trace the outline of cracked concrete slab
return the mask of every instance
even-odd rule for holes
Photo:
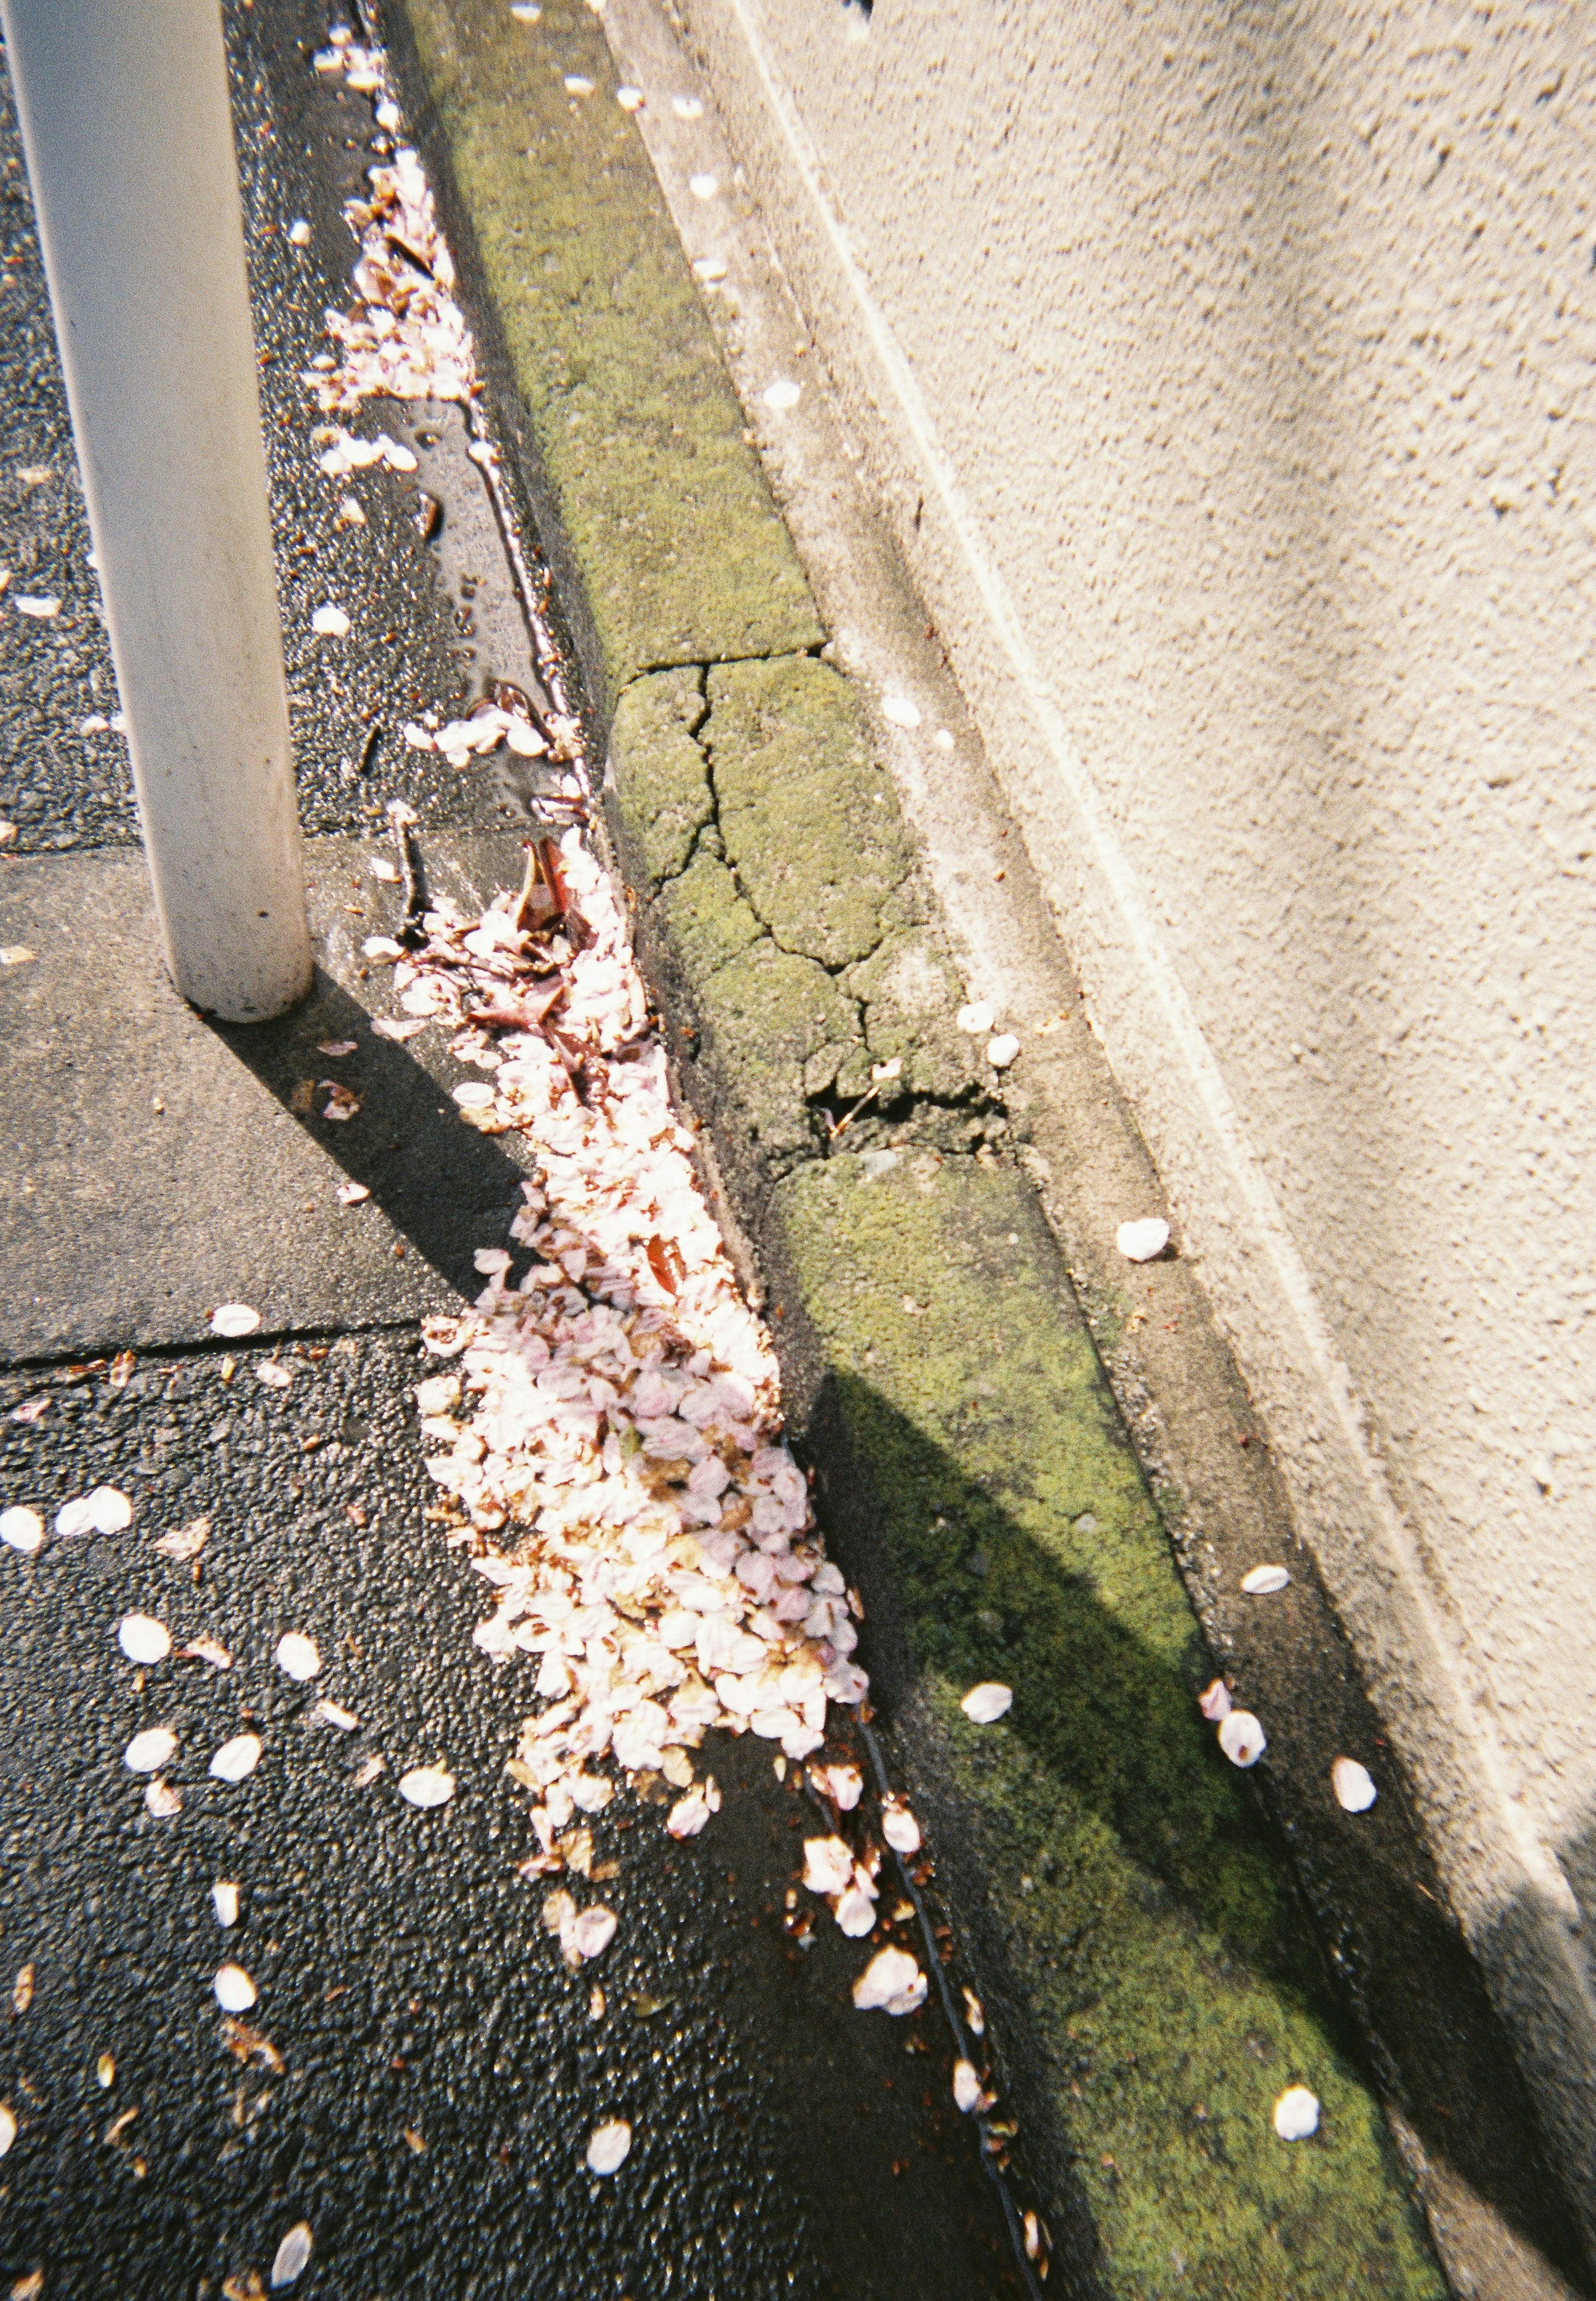
[[[538,21],[521,22],[497,0],[408,0],[392,25],[452,245],[484,321],[479,348],[498,383],[506,428],[602,722],[631,678],[667,665],[801,651],[824,638],[797,556],[744,431],[743,418],[632,120],[614,100],[615,75],[597,18],[581,0],[547,0]]]
[[[0,974],[0,1096],[5,1154],[0,1188],[1,1359],[11,1362],[196,1341],[218,1302],[244,1300],[260,1309],[267,1334],[378,1325],[446,1306],[475,1291],[473,1249],[502,1243],[521,1175],[506,1148],[467,1127],[447,1093],[459,1075],[435,1025],[401,1045],[374,1035],[372,1021],[392,1008],[389,969],[362,956],[363,939],[400,924],[399,891],[371,875],[372,850],[350,840],[309,841],[306,874],[319,971],[312,999],[280,1022],[230,1030],[209,1023],[179,998],[163,967],[142,855],[124,850],[15,859],[0,868],[0,941],[36,954]],[[429,839],[422,849],[431,891],[475,906],[521,874],[520,842],[502,835],[453,833]],[[335,1078],[359,1096],[357,1116],[342,1123],[324,1117]],[[336,1192],[347,1182],[364,1186],[367,1200],[340,1207]]]

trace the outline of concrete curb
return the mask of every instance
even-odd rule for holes
[[[835,1543],[866,1601],[866,1652],[901,1768],[926,1813],[993,2016],[999,2076],[1023,2116],[1021,2150],[1082,2292],[1440,2295],[1445,2288],[1276,1844],[1197,1716],[1193,1696],[1210,1669],[1196,1622],[1035,1193],[1015,1169],[998,1080],[952,1022],[962,992],[906,825],[852,687],[811,652],[822,636],[641,148],[612,93],[610,59],[587,11],[556,0],[531,27],[479,0],[406,0],[417,80],[499,358],[504,405],[609,742],[612,819],[646,970],[664,1009],[683,1093],[703,1124],[706,1166],[774,1321],[797,1439],[812,1458]],[[1325,2107],[1315,2141],[1286,2146],[1271,2130],[1272,2101],[1290,2082],[1308,2082]],[[973,1729],[957,1696],[982,1677],[1015,1686],[1010,1719]]]

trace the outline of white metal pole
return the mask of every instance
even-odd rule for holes
[[[285,1010],[311,987],[312,969],[267,498],[265,461],[219,0],[0,0],[150,870],[171,971],[180,992],[198,1008],[230,1021],[260,1020]]]

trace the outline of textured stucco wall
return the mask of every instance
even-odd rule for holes
[[[1032,846],[1112,1058],[1138,1106],[1194,1251],[1266,1410],[1300,1510],[1410,1768],[1458,1903],[1515,2013],[1567,2161],[1596,2164],[1596,2022],[1582,1912],[1596,1920],[1596,47],[1574,5],[1257,0],[1257,4],[877,0],[871,19],[830,0],[678,0]]]

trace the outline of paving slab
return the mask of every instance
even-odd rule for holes
[[[357,1326],[413,1318],[480,1291],[472,1258],[477,1246],[503,1243],[522,1172],[508,1151],[464,1123],[447,1090],[463,1075],[437,1025],[401,1045],[373,1034],[372,1018],[395,1013],[390,967],[363,958],[363,941],[402,924],[400,891],[372,875],[374,849],[337,838],[307,843],[307,882],[319,972],[312,999],[278,1023],[232,1029],[209,1024],[175,993],[161,958],[142,856],[108,851],[0,861],[0,941],[36,955],[0,971],[0,1274],[5,1301],[0,1360],[38,1360],[196,1341],[218,1302],[248,1301],[272,1334]],[[455,833],[421,841],[430,891],[479,908],[499,885],[518,885],[523,859],[517,839]],[[332,1080],[345,1082],[361,1100],[357,1115],[343,1123],[325,1117]],[[336,1191],[350,1181],[368,1189],[368,1201],[341,1207]]]

